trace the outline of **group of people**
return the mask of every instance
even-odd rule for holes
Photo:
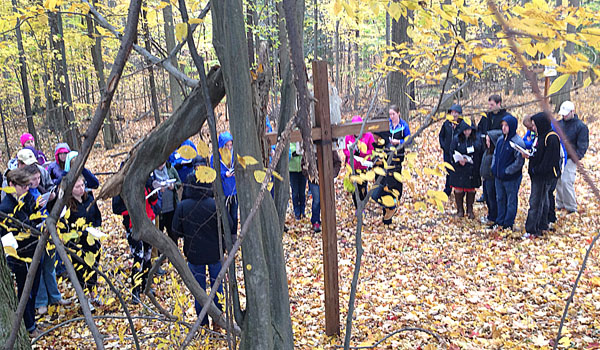
[[[569,214],[578,211],[574,185],[576,174],[576,165],[572,155],[566,153],[565,147],[548,115],[542,112],[523,118],[523,123],[527,130],[526,136],[522,137],[517,133],[518,120],[502,107],[502,98],[498,95],[491,95],[488,100],[489,111],[482,117],[477,126],[462,118],[462,108],[458,105],[451,106],[449,110],[450,117],[444,122],[439,133],[439,139],[444,161],[452,166],[446,178],[445,193],[450,196],[453,190],[457,210],[456,215],[460,217],[466,215],[472,220],[475,216],[473,210],[476,189],[483,185],[483,196],[488,208],[487,220],[490,228],[512,229],[515,222],[518,205],[518,194],[522,179],[522,170],[526,159],[529,160],[528,172],[531,180],[531,189],[527,219],[525,225],[525,237],[540,237],[546,230],[551,230],[556,218],[556,210],[566,210]],[[570,101],[566,101],[561,104],[558,114],[563,118],[558,123],[568,141],[574,148],[578,159],[583,158],[587,150],[589,141],[589,132],[587,127],[575,112],[575,105]]]
[[[1,219],[0,233],[7,258],[7,262],[15,277],[19,299],[22,294],[29,269],[39,237],[39,232],[43,230],[47,214],[54,206],[56,199],[55,189],[59,186],[63,177],[69,172],[72,162],[79,155],[65,144],[58,144],[55,150],[55,161],[47,162],[43,153],[35,148],[35,140],[31,134],[25,133],[20,138],[23,148],[18,151],[16,157],[9,161],[7,171],[2,174],[3,190],[0,205]],[[88,232],[88,228],[100,227],[102,222],[100,212],[93,200],[93,195],[87,190],[99,187],[98,179],[88,170],[84,169],[83,175],[76,180],[71,196],[61,217],[59,226],[65,238],[65,245],[76,257],[73,261],[78,281],[87,292],[91,301],[98,301],[95,287],[97,278],[93,267],[83,261],[89,253],[96,260],[99,256],[100,243],[97,237]],[[24,321],[26,328],[33,337],[41,333],[36,324],[35,318],[36,312],[43,314],[47,312],[49,305],[69,305],[70,301],[63,299],[57,283],[55,265],[60,266],[60,260],[54,249],[44,249],[33,283],[24,314]],[[77,233],[72,236],[65,233]]]

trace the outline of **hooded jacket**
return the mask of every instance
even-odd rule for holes
[[[193,192],[189,192],[190,197],[181,201],[177,207],[174,214],[172,226],[173,231],[179,236],[184,238],[184,253],[189,263],[196,265],[205,265],[218,262],[220,258],[218,231],[219,220],[216,214],[216,206],[214,198],[212,198],[212,191],[209,185],[195,182]],[[231,228],[233,226],[233,221],[227,212],[225,212]]]
[[[480,173],[481,177],[485,180],[493,180],[494,176],[492,172],[493,150],[495,150],[498,140],[502,136],[502,132],[499,130],[490,130],[488,134],[491,143],[494,147],[490,153],[491,147],[483,152],[481,164],[480,169]]]
[[[81,174],[84,178],[86,188],[91,189],[97,189],[99,186],[99,181],[95,175],[87,168],[83,168]],[[78,156],[78,151],[70,151],[67,155],[65,162],[64,170],[62,171],[60,176],[54,180],[53,180],[56,186],[60,185],[62,178],[69,172],[71,168],[71,164],[73,159]]]
[[[37,211],[36,204],[32,194],[28,192],[22,197],[21,201],[24,205],[20,205],[20,201],[16,198],[14,194],[7,194],[0,204],[0,211],[8,215],[12,215],[15,219],[28,225],[35,226],[41,218],[34,222],[30,221],[30,215]],[[31,233],[27,238],[17,238],[18,245],[17,252],[18,256],[22,258],[32,258],[34,254],[38,239],[39,238]],[[10,218],[0,219],[0,237],[8,234],[10,230],[16,229],[17,230],[12,232],[16,239],[20,231],[20,226],[17,222],[13,222]],[[23,261],[11,258],[13,262],[20,264],[24,264]]]
[[[569,142],[574,148],[579,158],[582,159],[586,152],[589,145],[589,130],[587,126],[579,119],[577,115],[575,115],[569,120],[563,119],[559,121],[560,126],[564,132],[565,136]]]
[[[450,173],[449,184],[454,187],[471,189],[479,187],[481,184],[480,170],[482,146],[480,139],[477,137],[475,127],[469,125],[462,120],[456,128],[454,137],[450,147],[451,155],[456,151],[464,155],[470,156],[473,160],[473,163],[466,163],[462,166],[459,162],[451,161],[455,171]],[[463,132],[470,128],[472,131],[468,139]]]
[[[516,132],[518,124],[518,120],[510,114],[501,119],[508,124],[509,130],[508,135],[504,135],[498,139],[492,162],[492,175],[496,178],[503,181],[508,181],[518,179],[522,174],[522,168],[524,164],[524,159],[519,151],[510,146],[510,141],[524,148],[526,147],[521,137],[518,136]]]
[[[230,196],[237,195],[237,191],[236,184],[235,175],[228,177],[226,175],[227,171],[234,170],[234,155],[233,148],[231,151],[224,147],[229,141],[233,141],[232,135],[228,132],[224,132],[219,135],[218,139],[218,143],[220,159],[220,172],[224,194],[226,196]],[[213,157],[211,156],[210,160],[210,164],[216,171],[216,168],[213,161]]]
[[[529,173],[532,179],[549,179],[558,178],[561,172],[560,159],[560,140],[558,135],[552,131],[552,126],[545,113],[541,112],[532,116],[532,120],[535,124],[538,136],[537,142],[537,146],[533,155],[529,159]]]
[[[374,149],[374,138],[373,134],[369,132],[364,132],[359,142],[366,144],[366,153],[358,147],[358,142],[355,150],[355,154],[363,158],[368,159],[372,153]],[[356,138],[354,135],[347,135],[345,138],[345,146],[343,150],[346,158],[346,163],[350,165],[350,151],[348,148],[355,142]],[[366,169],[367,167],[362,165],[358,160],[354,160],[354,169]],[[352,123],[362,122],[364,120],[358,115],[352,118]]]
[[[61,167],[59,156],[60,153],[68,153],[71,151],[67,143],[58,143],[55,149],[54,155],[55,157],[55,161],[49,164],[47,170],[50,175],[56,186],[56,180],[62,177],[62,174],[64,170],[64,163]]]

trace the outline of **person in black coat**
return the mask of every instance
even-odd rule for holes
[[[13,236],[12,241],[17,243],[16,252],[16,257],[14,253],[9,253],[8,246],[4,246],[4,252],[8,255],[7,262],[15,276],[18,294],[18,298],[21,298],[25,284],[30,263],[34,255],[35,249],[38,242],[38,237],[32,234],[28,229],[23,227],[21,223],[31,226],[36,226],[37,222],[30,220],[30,215],[37,211],[35,200],[28,190],[30,182],[30,175],[23,169],[16,169],[8,172],[6,175],[7,184],[15,190],[8,192],[5,188],[6,195],[0,204],[0,212],[7,215],[11,215],[15,220],[8,218],[4,218],[0,219],[0,236],[6,241],[9,237],[6,236]],[[41,268],[38,268],[35,275],[29,298],[27,302],[23,316],[24,323],[27,330],[33,336],[37,336],[41,333],[36,324],[35,319],[35,301],[39,285]],[[23,237],[19,237],[19,233],[24,233]]]
[[[451,117],[445,120],[441,128],[438,136],[439,138],[439,142],[443,152],[443,161],[449,164],[452,164],[452,153],[450,152],[450,148],[453,138],[457,134],[455,129],[462,119],[462,107],[456,104],[452,105],[448,111]],[[446,181],[444,191],[449,197],[452,191],[449,182],[450,176],[453,171],[449,170],[449,173],[446,177]]]
[[[79,256],[83,259],[90,253],[94,255],[94,265],[96,265],[100,257],[100,252],[101,246],[100,241],[87,231],[88,227],[99,228],[102,223],[102,216],[96,203],[91,205],[94,201],[93,194],[85,190],[85,179],[81,175],[76,181],[72,190],[72,196],[68,202],[68,208],[70,212],[68,219],[69,229],[78,233],[79,237],[68,242],[67,246],[80,253]],[[93,290],[97,283],[97,275],[91,266],[86,263],[81,263],[73,259],[73,263],[79,282],[84,289],[92,296],[91,301],[99,305],[100,303]]]
[[[216,209],[216,204],[213,196],[212,185],[195,182],[186,188],[186,198],[179,203],[175,211],[173,219],[173,232],[184,238],[184,254],[188,261],[189,268],[202,288],[206,290],[206,271],[208,267],[211,287],[216,279],[221,268],[220,255],[220,246],[218,233],[220,224]],[[222,310],[222,306],[219,302],[218,294],[223,295],[223,288],[221,283],[214,299],[215,304]],[[194,308],[199,316],[202,306],[196,299]],[[229,214],[225,211],[229,225],[233,227],[233,221]],[[208,325],[208,318],[206,317],[201,321],[201,325]]]
[[[547,230],[549,226],[548,218],[549,198],[548,194],[553,180],[559,177],[561,172],[560,168],[560,140],[558,135],[552,130],[551,123],[547,116],[543,111],[532,116],[533,127],[538,136],[536,142],[533,146],[533,155],[529,156],[523,152],[524,157],[529,159],[529,173],[531,180],[531,190],[528,214],[525,226],[526,230],[526,236],[533,236],[537,237],[542,236],[542,231]]]
[[[454,189],[457,208],[457,216],[460,217],[464,216],[463,200],[466,192],[466,201],[467,213],[469,220],[474,218],[473,206],[476,188],[481,186],[480,168],[482,152],[482,144],[476,134],[475,128],[467,124],[463,119],[456,129],[456,133],[450,147],[450,151],[453,156],[452,163],[451,163],[455,170],[450,175],[450,186]],[[469,157],[469,160],[463,159],[456,161],[454,158],[455,151],[464,156]]]

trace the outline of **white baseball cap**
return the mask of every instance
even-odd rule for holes
[[[35,163],[37,162],[36,158],[34,154],[30,149],[25,148],[20,150],[17,154],[17,159],[26,165],[30,165]]]
[[[566,116],[567,115],[575,109],[575,108],[574,104],[570,101],[566,101],[561,104],[558,114],[562,116]]]

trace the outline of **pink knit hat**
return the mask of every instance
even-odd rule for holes
[[[34,137],[29,133],[23,133],[20,137],[20,143],[21,143],[23,147],[27,141],[34,140]]]

